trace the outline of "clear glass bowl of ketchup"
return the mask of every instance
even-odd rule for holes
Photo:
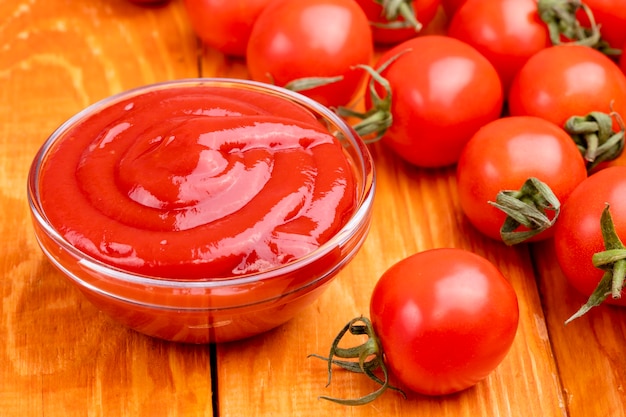
[[[266,84],[236,79],[203,78],[169,81],[140,87],[104,99],[76,114],[54,131],[34,157],[28,180],[28,196],[35,233],[44,255],[98,308],[122,324],[147,335],[172,341],[192,343],[217,343],[255,336],[285,323],[316,300],[347,263],[351,261],[364,242],[370,226],[376,177],[368,148],[349,125],[329,109],[297,93]]]

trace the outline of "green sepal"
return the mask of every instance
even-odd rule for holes
[[[615,299],[621,298],[621,294],[626,276],[626,248],[623,244],[616,231],[610,212],[609,204],[607,204],[604,209],[601,216],[600,225],[605,247],[604,251],[596,253],[592,256],[592,261],[595,266],[605,271],[601,280],[590,296],[587,301],[578,311],[565,321],[566,325],[575,319],[581,317],[594,307],[601,305],[610,294]]]
[[[297,92],[304,91],[319,87],[326,85],[332,84],[343,80],[344,76],[336,76],[332,77],[305,77],[293,80],[286,84],[284,88]]]
[[[383,15],[387,21],[386,23],[376,22],[370,22],[371,25],[378,28],[389,29],[401,29],[412,28],[418,33],[424,26],[416,19],[415,15],[414,2],[410,0],[373,0],[377,3],[380,4],[383,9]],[[404,20],[398,20],[401,16]]]
[[[337,114],[342,117],[349,117],[361,119],[361,121],[352,126],[356,133],[368,144],[380,140],[385,134],[393,122],[393,118],[391,110],[392,98],[392,90],[388,80],[384,78],[381,74],[384,70],[403,54],[412,51],[408,48],[395,55],[385,62],[376,70],[367,65],[358,65],[354,68],[360,68],[367,72],[371,78],[367,86],[367,93],[371,100],[371,108],[364,112],[360,112],[344,107],[340,107],[336,109]],[[379,84],[385,92],[384,96],[379,95],[376,88]]]
[[[406,398],[404,392],[398,388],[390,385],[388,371],[384,362],[382,348],[379,340],[374,331],[370,320],[365,317],[357,317],[348,322],[335,338],[331,346],[328,358],[315,354],[308,355],[326,361],[328,368],[328,376],[327,387],[331,382],[333,364],[343,369],[368,376],[373,381],[380,385],[378,389],[364,396],[353,399],[346,399],[323,396],[318,398],[341,404],[354,406],[367,404],[373,401],[388,389],[395,390]],[[362,344],[349,348],[340,348],[339,344],[349,331],[353,335],[366,335],[367,339]],[[379,369],[384,374],[382,379],[374,372]],[[348,359],[354,360],[339,360],[334,358]]]
[[[534,177],[529,177],[519,190],[503,190],[497,194],[495,202],[489,201],[488,203],[504,212],[507,216],[500,230],[500,235],[504,244],[513,245],[521,243],[546,230],[553,226],[560,213],[560,202],[547,184]],[[546,214],[547,210],[553,211],[554,215],[551,220]],[[526,230],[519,230],[520,226],[524,226]]]
[[[600,112],[591,112],[585,116],[572,116],[565,123],[564,128],[571,136],[586,162],[587,171],[589,172],[599,164],[603,162],[614,160],[622,154],[625,143],[625,126],[619,114],[613,113],[608,114]],[[614,132],[613,125],[613,118],[617,120],[620,130]]]
[[[607,55],[621,55],[621,50],[613,48],[601,37],[600,27],[596,22],[591,9],[585,4],[579,0],[538,0],[538,14],[542,21],[547,25],[551,42],[555,45],[566,43],[570,43],[590,47],[598,50]],[[590,27],[583,27],[578,20],[576,14],[581,9],[586,15],[590,23]],[[561,41],[563,37],[567,40],[565,42]]]

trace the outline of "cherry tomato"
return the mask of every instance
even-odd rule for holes
[[[252,79],[284,86],[296,80],[312,77],[342,77],[341,81],[300,91],[303,94],[327,106],[339,106],[348,104],[356,94],[365,76],[364,71],[354,67],[358,65],[369,65],[373,55],[373,45],[371,29],[366,15],[354,0],[303,0],[293,1],[277,0],[264,9],[253,26],[246,54],[248,70]]]
[[[622,48],[622,52],[623,51],[620,57],[619,62],[620,67],[623,73],[626,74],[626,42],[625,42]]]
[[[382,4],[383,0],[356,0],[368,17],[372,25],[373,39],[375,43],[385,45],[396,44],[416,36],[422,28],[427,26],[434,18],[440,5],[440,0],[405,0],[401,2],[384,2],[398,8],[403,8],[408,11],[411,7],[415,21],[419,24],[419,28],[408,26],[407,21],[400,13],[396,18],[391,20],[386,17],[386,11]]]
[[[484,126],[470,139],[459,160],[457,167],[457,184],[460,204],[463,211],[472,224],[483,234],[497,240],[501,240],[500,229],[507,217],[505,213],[488,202],[495,202],[498,192],[508,190],[519,190],[527,179],[534,177],[548,185],[560,203],[565,202],[576,186],[586,179],[587,173],[584,159],[570,136],[561,128],[541,118],[529,116],[519,116],[502,118]],[[553,235],[554,227],[549,227],[532,237],[529,241],[543,240]],[[548,217],[552,218],[555,212],[550,212]]]
[[[603,271],[593,265],[592,258],[593,254],[602,252],[605,248],[600,226],[600,221],[602,212],[608,203],[615,228],[622,241],[626,241],[626,166],[615,166],[603,169],[593,174],[576,188],[562,208],[560,217],[557,223],[554,238],[555,249],[558,262],[568,282],[583,295],[589,297],[603,276]],[[626,296],[616,300],[609,296],[604,302],[608,303],[626,306]]]
[[[463,5],[454,15],[449,25],[448,34],[473,46],[487,58],[494,65],[500,76],[506,92],[516,73],[530,57],[539,51],[551,45],[548,28],[538,15],[536,0],[467,0]]]
[[[626,41],[626,1],[622,0],[585,0],[582,2],[591,9],[595,21],[600,27],[600,32],[603,39],[613,48],[620,48]],[[579,10],[577,17],[583,26],[589,27],[589,20],[583,10]]]
[[[261,12],[271,0],[184,0],[184,5],[192,28],[201,41],[223,53],[228,55],[244,57],[246,52],[247,43],[254,23]]]
[[[492,263],[478,255],[462,249],[444,248],[424,251],[403,259],[388,269],[381,277],[373,291],[370,306],[370,316],[373,327],[380,340],[389,371],[404,385],[413,391],[429,395],[443,395],[463,390],[477,383],[493,371],[506,355],[512,344],[517,330],[519,314],[517,296],[512,286]]]
[[[128,0],[129,2],[137,4],[146,5],[150,5],[163,4],[168,2],[170,0]]]
[[[593,111],[609,113],[612,109],[622,115],[626,114],[626,76],[613,61],[602,53],[588,47],[575,45],[557,45],[542,50],[532,56],[520,70],[513,81],[508,96],[509,111],[511,115],[532,115],[544,118],[562,127],[570,116],[584,116]]]
[[[380,57],[376,66],[380,70],[383,65],[390,64],[380,72],[390,85],[392,123],[381,140],[409,163],[424,167],[437,167],[455,164],[463,147],[473,134],[483,125],[498,118],[502,112],[503,96],[501,83],[496,71],[486,58],[468,44],[446,36],[428,35],[414,38],[395,46]],[[370,95],[366,95],[366,108],[371,108],[372,100]],[[380,88],[379,93],[384,96],[384,89]]]

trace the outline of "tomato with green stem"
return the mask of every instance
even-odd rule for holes
[[[273,84],[295,90],[329,107],[348,105],[358,93],[365,76],[363,71],[355,67],[359,65],[369,65],[374,53],[371,28],[366,15],[354,0],[304,0],[292,1],[278,0],[271,3],[258,17],[252,29],[247,48],[246,61],[250,77],[254,80]]]
[[[425,35],[408,40],[386,51],[379,59],[370,76],[368,92],[365,96],[365,112],[361,114],[345,111],[340,114],[358,117],[362,120],[353,127],[369,141],[380,139],[406,162],[423,167],[442,167],[456,163],[464,145],[481,126],[500,117],[503,104],[503,93],[501,81],[492,64],[474,48],[464,42],[450,37],[437,35]]]
[[[488,237],[505,242],[510,245],[528,241],[542,240],[552,236],[562,204],[579,184],[588,177],[584,160],[573,140],[563,129],[541,118],[529,116],[514,116],[499,119],[484,126],[472,137],[464,149],[459,160],[456,173],[459,201],[463,212],[475,228]]]
[[[442,248],[422,252],[398,262],[384,273],[374,289],[370,304],[370,314],[374,328],[380,339],[389,371],[412,391],[430,395],[448,394],[466,389],[483,379],[497,367],[511,347],[516,333],[519,315],[517,296],[512,286],[495,266],[485,258],[468,251],[452,248]]]
[[[623,0],[584,0],[583,3],[591,10],[594,20],[600,27],[600,31],[602,39],[607,42],[609,47],[615,49],[621,49],[626,41],[626,2]],[[583,25],[588,26],[590,23],[588,15],[581,10],[576,15]]]
[[[554,242],[557,261],[566,279],[572,287],[585,296],[590,298],[583,308],[571,317],[570,321],[585,313],[592,307],[603,303],[626,306],[626,297],[621,297],[626,259],[626,249],[620,246],[619,239],[626,242],[626,176],[626,166],[615,166],[603,169],[591,175],[576,188],[562,207],[561,215],[555,229]],[[599,293],[593,293],[599,285]],[[618,271],[614,279],[613,270]],[[613,254],[605,252],[612,249]]]
[[[440,248],[420,252],[399,261],[382,274],[373,291],[370,302],[370,319],[359,317],[349,322],[335,340],[327,358],[330,376],[333,364],[365,374],[381,385],[378,391],[359,399],[346,399],[324,398],[350,405],[360,405],[372,401],[388,388],[392,379],[398,382],[398,389],[407,389],[424,395],[443,395],[465,390],[487,377],[503,360],[513,344],[519,321],[519,310],[517,296],[513,287],[493,263],[481,256],[466,250],[455,248]],[[339,348],[339,342],[348,333],[369,336],[363,344],[353,348]],[[376,368],[382,368],[382,378],[375,374]]]
[[[511,115],[530,115],[544,118],[562,127],[570,117],[585,115],[595,111],[606,113],[616,112],[621,115],[626,115],[626,76],[610,58],[595,49],[578,45],[557,45],[542,50],[531,57],[515,76],[508,94],[508,107]],[[613,128],[619,128],[616,121]]]

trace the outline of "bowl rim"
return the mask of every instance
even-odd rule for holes
[[[246,79],[215,77],[195,77],[157,82],[143,85],[122,91],[92,103],[66,120],[51,133],[35,154],[28,173],[27,188],[27,198],[32,218],[55,243],[77,260],[80,265],[101,274],[105,271],[107,279],[114,279],[124,283],[171,289],[183,288],[196,289],[213,289],[259,282],[291,274],[325,256],[336,248],[344,245],[367,222],[372,209],[376,186],[376,172],[372,156],[366,144],[345,120],[324,105],[299,93],[274,85]],[[318,118],[328,120],[342,131],[342,143],[348,143],[357,151],[352,153],[359,158],[352,158],[355,169],[362,178],[362,183],[357,195],[357,207],[339,231],[327,241],[309,253],[290,262],[260,272],[230,277],[211,277],[190,279],[161,277],[137,273],[110,265],[87,254],[76,248],[68,241],[48,222],[39,197],[39,182],[41,167],[49,151],[68,129],[90,115],[119,101],[152,91],[176,87],[208,86],[206,85],[249,87],[261,90],[298,103],[316,114]],[[312,282],[306,279],[301,285],[305,287]],[[43,252],[49,257],[48,251]]]

